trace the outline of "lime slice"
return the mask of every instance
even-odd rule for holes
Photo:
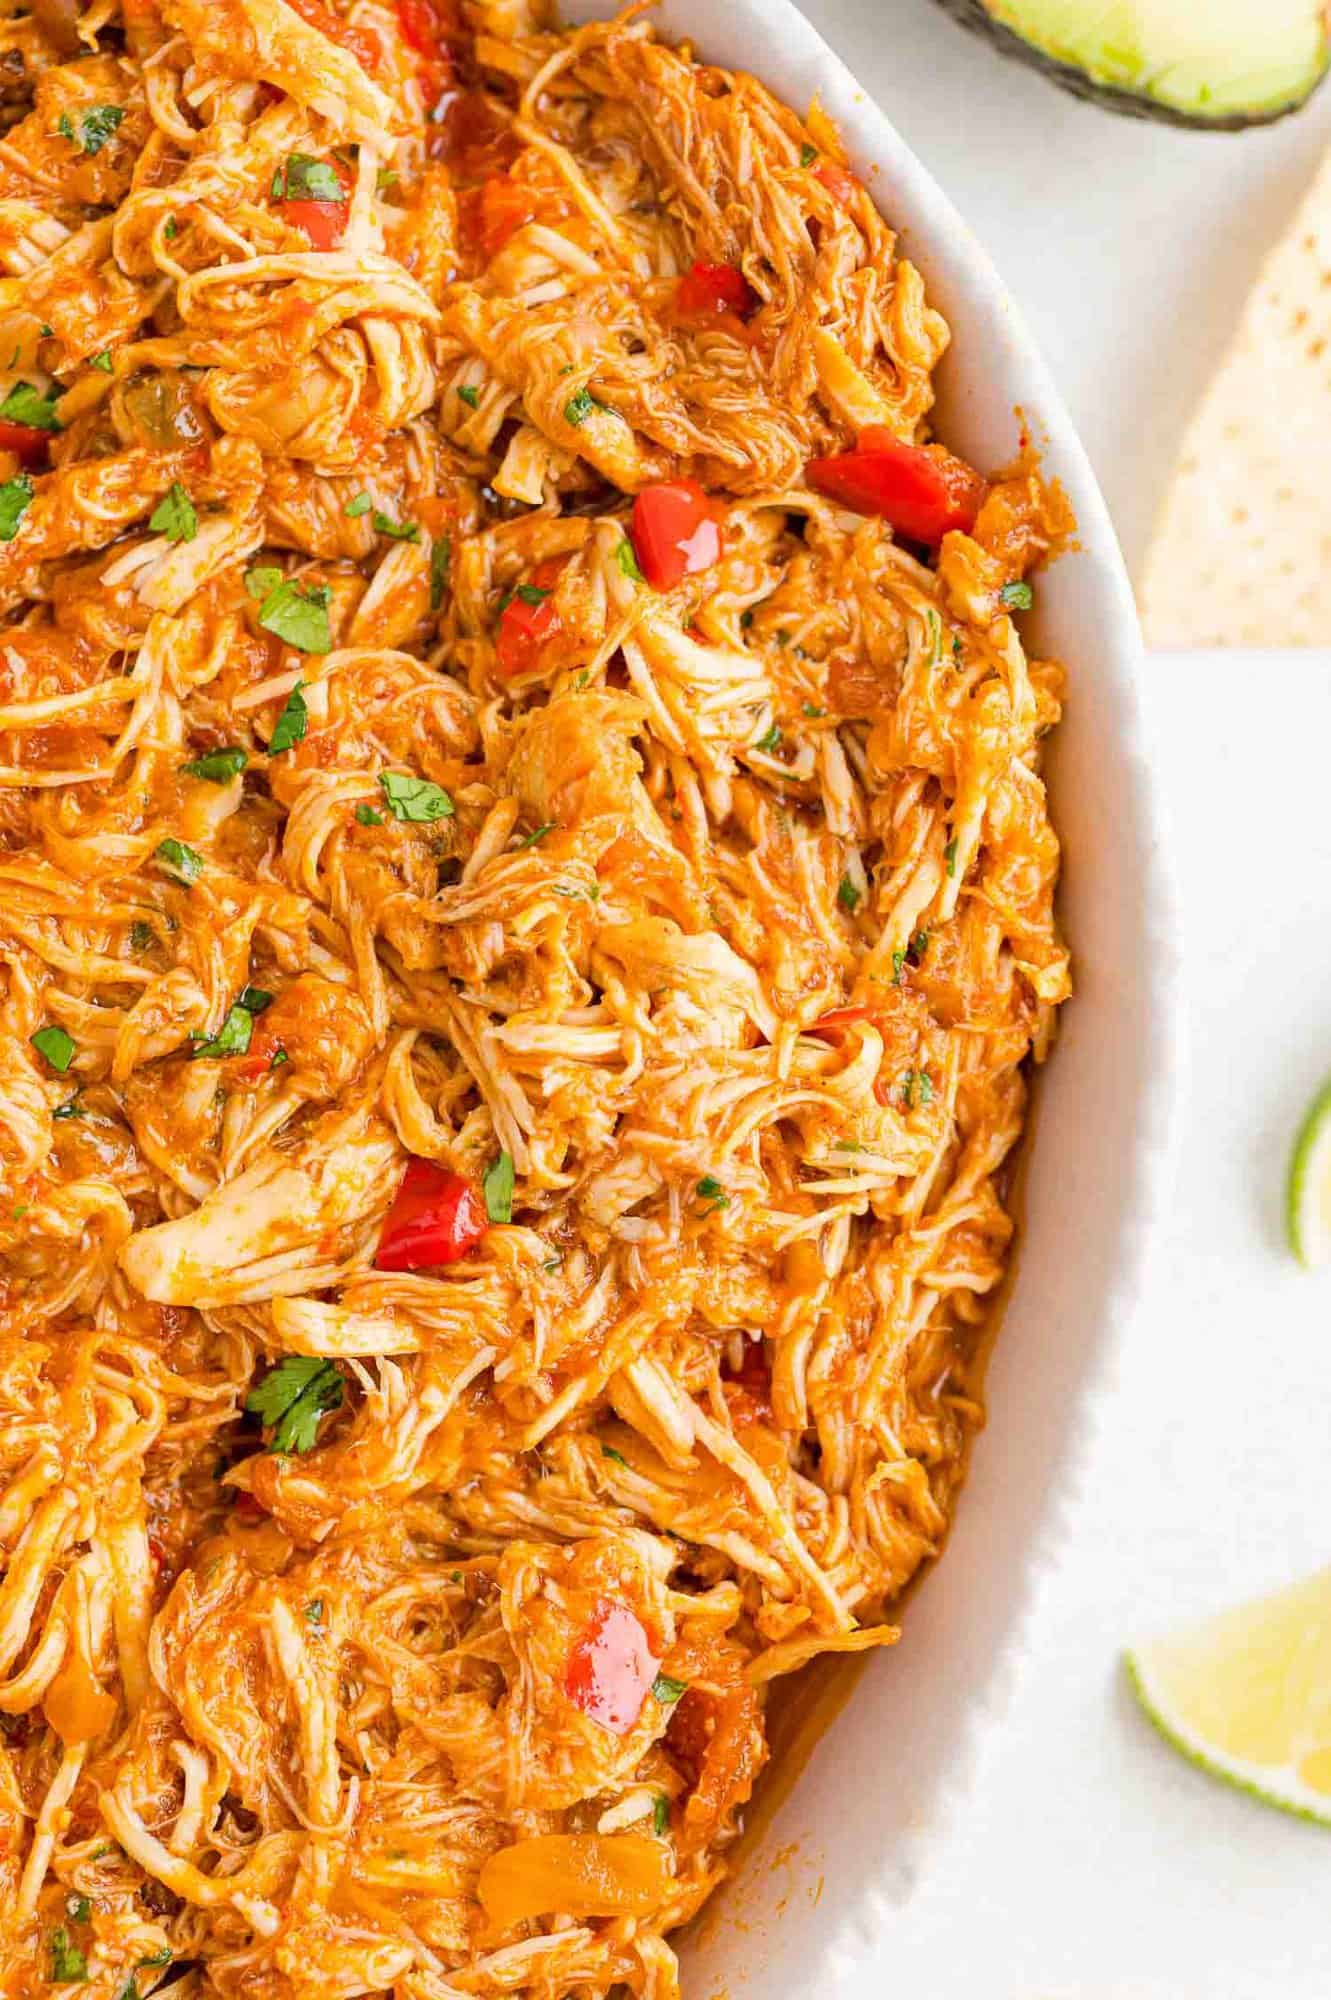
[[[1287,1230],[1292,1249],[1304,1264],[1312,1269],[1331,1261],[1331,1080],[1312,1102],[1298,1133],[1290,1161],[1286,1193]]]
[[[1214,1616],[1186,1631],[1146,1643],[1124,1655],[1129,1680],[1146,1715],[1172,1745],[1198,1767],[1287,1812],[1331,1826],[1331,1568],[1281,1592]]]

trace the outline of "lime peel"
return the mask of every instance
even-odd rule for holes
[[[1331,1570],[1324,1570],[1280,1592],[1207,1619],[1193,1627],[1124,1652],[1125,1675],[1142,1710],[1163,1738],[1193,1766],[1273,1808],[1323,1826],[1331,1826]],[[1314,1771],[1319,1782],[1309,1783],[1307,1772]],[[1252,1755],[1260,1747],[1270,1755]]]
[[[1317,1268],[1331,1262],[1331,1079],[1315,1097],[1300,1126],[1291,1155],[1286,1187],[1286,1218],[1289,1241],[1296,1256],[1307,1268]]]

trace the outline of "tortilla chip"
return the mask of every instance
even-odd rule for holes
[[[1230,349],[1192,420],[1156,526],[1139,592],[1147,643],[1159,647],[1300,647],[1331,643],[1331,173],[1329,155],[1286,236],[1271,254],[1248,301]]]

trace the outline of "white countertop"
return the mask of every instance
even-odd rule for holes
[[[1282,1245],[1282,1180],[1291,1131],[1331,1064],[1331,823],[1322,810],[1331,732],[1331,654],[1159,657],[1147,669],[1161,765],[1175,818],[1193,1074],[1185,1089],[1179,1182],[1145,1298],[1103,1403],[1062,1559],[1044,1581],[1005,1715],[982,1748],[968,1800],[924,1858],[861,1993],[946,2000],[1329,2000],[1331,1941],[1326,1915],[1331,1833],[1270,1813],[1176,1761],[1135,1713],[1116,1670],[1124,1641],[1265,1589],[1327,1561],[1331,1504],[1331,1281],[1302,1274]],[[992,55],[924,0],[801,0],[810,17],[884,106],[990,249],[1060,380],[1135,565],[1188,404],[1220,346],[1263,249],[1292,207],[1331,131],[1331,84],[1303,117],[1240,137],[1189,134],[1100,114]],[[1284,722],[1274,755],[1263,740],[1273,692]],[[1123,1088],[1152,1090],[1150,1049]]]

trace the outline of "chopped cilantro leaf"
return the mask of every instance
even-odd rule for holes
[[[780,728],[773,722],[757,741],[754,747],[763,752],[772,753],[776,751],[782,740]]]
[[[926,1106],[932,1102],[934,1091],[931,1079],[927,1072],[910,1070],[903,1074],[901,1081],[903,1101],[906,1108],[910,1110],[920,1106]]]
[[[731,1199],[720,1182],[713,1175],[706,1175],[696,1183],[696,1194],[714,1209],[718,1210],[728,1208]]]
[[[286,702],[275,724],[267,746],[268,756],[282,754],[304,739],[308,724],[308,708],[302,691],[303,683],[298,682],[289,694]]]
[[[0,540],[9,542],[14,539],[33,497],[34,485],[28,474],[21,472],[0,486]]]
[[[346,503],[343,510],[345,515],[350,518],[359,518],[371,510],[372,499],[368,491],[362,490]]]
[[[270,191],[271,199],[278,201],[306,200],[341,203],[347,200],[347,192],[333,167],[326,162],[302,153],[293,153],[274,176]]]
[[[186,886],[193,884],[203,872],[203,857],[191,847],[173,838],[167,838],[160,842],[155,850],[155,854],[167,870]]]
[[[63,1074],[68,1071],[76,1051],[76,1044],[66,1030],[58,1026],[51,1025],[41,1028],[30,1037],[31,1044],[57,1072]]]
[[[384,816],[373,807],[365,803],[360,803],[355,808],[354,817],[359,824],[366,826],[375,826],[384,824]]]
[[[653,1806],[653,1832],[658,1837],[663,1837],[668,1830],[670,1805],[667,1797],[663,1794],[658,1794],[655,1798]]]
[[[239,996],[237,1004],[253,1016],[261,1014],[272,1004],[274,996],[271,992],[247,984]]]
[[[340,1406],[344,1396],[343,1378],[333,1363],[323,1358],[293,1354],[285,1356],[247,1395],[244,1408],[272,1430],[271,1449],[278,1453],[305,1452],[313,1448],[322,1416]]]
[[[193,540],[197,534],[198,522],[196,509],[186,489],[177,480],[170,487],[149,518],[149,526],[155,532],[162,534],[173,543],[181,543]]]
[[[227,783],[246,768],[249,756],[245,749],[237,746],[215,749],[180,766],[182,774],[221,785]]]
[[[433,782],[413,776],[386,772],[380,774],[379,781],[389,807],[394,816],[400,820],[421,823],[431,823],[453,815],[454,807],[451,798],[443,788]]]
[[[89,364],[92,368],[109,373],[113,371],[114,364],[111,352],[107,349],[100,352],[92,357]]]
[[[283,580],[265,597],[259,612],[259,625],[299,651],[312,654],[325,654],[331,650],[332,642],[328,611],[330,592],[326,585],[305,586],[290,580]]]
[[[519,842],[517,851],[532,847],[543,839],[545,835],[554,830],[556,823],[548,822],[539,826]]]
[[[84,1953],[72,1943],[67,1930],[62,1925],[52,1932],[50,1938],[51,1969],[50,1976],[51,1983],[73,1983],[85,1981],[88,1975],[87,1959]]]
[[[601,1444],[601,1456],[628,1468],[628,1462],[624,1455],[614,1448],[605,1444]]]
[[[944,849],[944,857],[946,872],[949,877],[955,876],[958,843],[955,837],[948,841]]]
[[[80,122],[81,138],[81,149],[86,156],[94,156],[106,145],[117,131],[125,116],[124,108],[116,105],[96,105],[83,114]]]
[[[492,1223],[506,1223],[511,1221],[515,1179],[513,1161],[508,1152],[502,1150],[484,1173],[482,1184],[487,1214]]]
[[[409,522],[398,522],[377,509],[372,516],[372,525],[377,532],[384,534],[395,540],[419,543],[421,531],[417,524]]]
[[[817,148],[807,142],[801,146],[800,157],[800,165],[805,168],[809,167],[818,157]]]
[[[594,410],[602,407],[585,386],[577,390],[565,404],[563,414],[566,421],[575,428],[581,426]]]
[[[56,396],[40,390],[25,380],[15,384],[0,404],[0,418],[52,433],[57,432],[62,428],[55,411]]]
[[[478,407],[480,393],[478,387],[468,384],[458,386],[457,393],[460,400],[474,410]]]
[[[853,913],[862,899],[862,892],[848,875],[843,875],[838,886],[837,895],[838,904],[848,913]]]
[[[260,565],[246,572],[244,578],[244,586],[247,593],[252,599],[259,600],[265,599],[283,583],[283,572],[275,565]]]
[[[1033,591],[1029,583],[1022,581],[1015,581],[1005,584],[999,592],[1000,600],[1007,608],[1015,610],[1030,610],[1033,604]]]
[[[654,1698],[663,1705],[673,1705],[687,1689],[688,1683],[658,1672],[653,1681],[651,1691]]]
[[[220,1059],[245,1054],[249,1049],[253,1028],[253,1016],[247,1008],[238,1002],[230,1007],[217,1035],[198,1044],[194,1051],[196,1058]]]
[[[628,538],[623,538],[616,547],[615,554],[618,566],[624,575],[635,582],[644,582],[645,578],[637,560],[632,543]]]

